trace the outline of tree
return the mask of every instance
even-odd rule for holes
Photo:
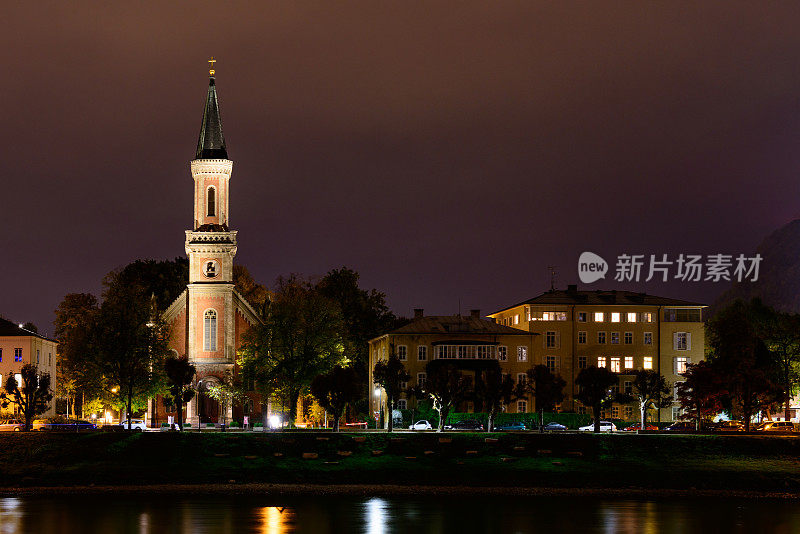
[[[290,418],[293,422],[297,415],[297,403],[301,392],[307,389],[314,377],[329,370],[336,365],[346,364],[342,334],[344,328],[340,310],[337,305],[321,294],[308,282],[295,276],[278,279],[270,301],[265,306],[263,323],[250,328],[244,337],[240,359],[241,366],[244,378],[254,380],[262,393],[280,396],[290,412]]]
[[[402,384],[410,379],[410,375],[406,370],[402,362],[396,354],[394,344],[390,349],[390,353],[387,360],[379,360],[375,365],[373,371],[373,381],[382,387],[387,397],[387,431],[392,433],[393,427],[393,411],[396,401],[400,396],[403,391]]]
[[[488,417],[487,426],[487,432],[494,432],[494,423],[496,416],[504,406],[510,403],[514,397],[514,390],[515,386],[514,381],[509,375],[502,373],[499,364],[496,360],[490,360],[492,365],[488,368],[481,371],[476,371],[475,394],[477,398],[481,401]]]
[[[316,376],[311,384],[311,391],[318,404],[333,415],[333,432],[339,432],[339,421],[347,405],[359,399],[363,393],[363,384],[357,371],[351,367],[336,366],[330,372]]]
[[[415,387],[414,393],[418,399],[426,397],[431,399],[433,406],[439,416],[439,421],[437,432],[442,432],[447,418],[451,409],[464,399],[471,387],[470,382],[454,364],[444,363],[444,360],[432,360],[426,366],[426,379],[424,385]]]
[[[269,297],[269,293],[264,286],[256,282],[246,267],[239,265],[234,265],[233,270],[233,280],[236,290],[258,313],[262,313]]]
[[[746,431],[750,430],[750,423],[753,416],[780,403],[783,399],[783,391],[780,385],[776,383],[777,375],[772,364],[772,354],[758,332],[759,302],[747,303],[736,301],[711,319],[707,325],[707,334],[709,358],[720,374],[722,387],[726,392],[726,399],[732,409],[733,414],[743,418]]]
[[[165,373],[169,395],[168,396],[169,400],[176,406],[177,416],[177,422],[180,430],[183,430],[183,406],[187,403],[195,396],[195,392],[192,386],[193,379],[196,373],[196,367],[188,362],[188,358],[183,357],[181,358],[170,357],[165,360],[164,365]]]
[[[783,313],[779,313],[755,300],[751,305],[755,308],[758,333],[769,351],[771,362],[776,374],[776,381],[783,391],[784,415],[787,421],[791,419],[790,405],[792,395],[800,382],[800,315]]]
[[[644,431],[646,428],[647,410],[651,408],[661,409],[671,406],[673,401],[672,395],[671,386],[661,374],[655,370],[638,370],[633,372],[634,378],[632,385],[633,395],[634,399],[638,402],[640,414],[640,428]]]
[[[689,365],[684,376],[686,380],[678,385],[678,400],[683,410],[696,421],[696,428],[702,431],[702,421],[722,411],[723,407],[721,399],[727,394],[722,383],[722,378],[711,362],[707,361],[701,361],[697,363]]]
[[[604,367],[590,366],[581,370],[575,380],[575,384],[580,388],[576,398],[585,405],[592,408],[594,419],[594,432],[600,432],[600,413],[603,406],[613,401],[614,397],[611,388],[618,383],[618,378],[616,374]]]
[[[38,369],[34,364],[24,364],[20,372],[22,384],[18,384],[14,374],[9,374],[0,397],[0,404],[4,409],[10,404],[15,405],[23,414],[25,421],[25,431],[30,431],[32,421],[36,416],[45,412],[49,408],[49,404],[53,397],[51,389],[51,379],[48,373],[39,374]]]
[[[564,396],[563,389],[567,383],[558,375],[554,374],[544,365],[537,365],[526,371],[526,379],[517,385],[517,397],[526,397],[530,395],[534,397],[535,408],[539,413],[539,424],[540,432],[544,431],[543,425],[544,413],[545,410],[552,411],[563,400]]]
[[[222,375],[219,382],[213,382],[208,384],[206,388],[206,394],[211,398],[216,400],[219,404],[219,409],[222,425],[227,424],[227,416],[229,408],[236,402],[243,400],[246,396],[240,378],[229,371],[225,371]]]

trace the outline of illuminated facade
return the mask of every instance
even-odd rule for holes
[[[40,373],[49,373],[51,381],[51,390],[55,395],[57,378],[56,373],[57,341],[24,328],[5,319],[0,318],[0,384],[4,384],[10,374],[16,375],[18,385],[21,381],[20,373],[22,366],[29,363],[37,366]],[[47,411],[43,413],[42,417],[55,416],[55,398],[51,403]],[[4,412],[12,411],[16,408],[9,406]]]

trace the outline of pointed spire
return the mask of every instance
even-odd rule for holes
[[[198,142],[196,154],[196,159],[228,159],[222,128],[222,125],[216,91],[213,65],[216,60],[212,59],[209,63],[213,66],[210,71],[209,86],[200,135]]]

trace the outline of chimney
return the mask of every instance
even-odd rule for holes
[[[470,312],[470,316],[473,318],[479,319],[481,318],[480,309],[471,309]]]
[[[420,308],[416,308],[418,309],[414,309],[414,319],[419,319],[424,317],[424,309]]]

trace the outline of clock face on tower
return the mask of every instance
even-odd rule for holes
[[[216,278],[221,274],[221,270],[219,262],[215,260],[205,260],[203,268],[203,273],[205,277],[210,278]]]

